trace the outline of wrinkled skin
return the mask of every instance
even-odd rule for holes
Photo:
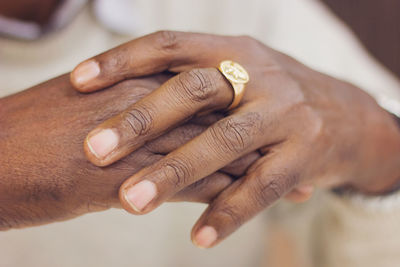
[[[125,179],[142,168],[161,159],[163,155],[178,147],[204,130],[207,120],[215,121],[214,115],[209,116],[202,121],[188,123],[153,141],[117,163],[105,168],[96,167],[86,159],[82,146],[85,137],[90,130],[98,124],[122,111],[159,86],[167,77],[162,75],[151,78],[125,81],[111,88],[91,95],[78,93],[71,86],[68,75],[64,75],[17,94],[0,99],[0,230],[38,225],[72,218],[89,212],[105,210],[111,207],[120,207],[118,196],[119,187]],[[228,174],[241,175],[250,163],[259,157],[255,152],[226,168],[224,173],[216,173],[205,179],[188,187],[175,195],[170,201],[185,201],[208,202],[233,181]]]
[[[366,194],[384,194],[393,190],[400,180],[400,131],[393,116],[378,106],[374,99],[355,86],[312,70],[286,55],[280,53],[249,37],[231,37],[203,34],[163,31],[134,40],[81,63],[72,73],[71,80],[77,89],[84,92],[94,91],[129,77],[137,77],[167,70],[178,74],[156,90],[120,114],[100,125],[89,134],[85,146],[88,158],[97,166],[105,166],[121,159],[140,148],[143,144],[195,115],[224,109],[230,105],[233,96],[231,86],[216,68],[221,61],[228,59],[238,62],[249,72],[250,78],[242,103],[189,142],[173,151],[159,161],[145,168],[125,181],[120,190],[120,198],[125,210],[135,214],[143,214],[151,211],[182,189],[216,171],[245,154],[255,151],[261,152],[262,157],[250,166],[246,173],[226,189],[212,202],[193,228],[192,235],[194,242],[201,247],[211,247],[218,243],[255,215],[289,193],[300,192],[305,198],[313,192],[308,188],[315,186],[327,188],[344,187]],[[117,141],[116,147],[108,145],[109,139],[101,139],[105,130],[112,131]]]

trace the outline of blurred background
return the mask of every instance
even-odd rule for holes
[[[400,62],[400,23],[399,18],[400,0],[324,0],[241,0],[205,0],[199,1],[177,0],[95,0],[0,0],[0,96],[6,96],[70,71],[80,61],[134,38],[161,29],[203,32],[228,35],[250,35],[320,71],[354,83],[378,98],[382,92],[390,96],[395,88],[399,88]],[[165,204],[153,213],[145,216],[132,216],[118,209],[87,215],[74,220],[21,230],[13,230],[0,233],[0,266],[12,267],[27,266],[33,267],[96,266],[194,266],[288,266],[399,266],[400,262],[393,250],[382,249],[381,242],[400,248],[399,241],[392,235],[383,235],[399,218],[383,211],[366,211],[327,192],[318,192],[309,203],[294,206],[282,202],[257,217],[216,248],[207,251],[195,248],[190,241],[190,229],[205,208],[205,205],[184,203]],[[361,255],[372,252],[377,262],[367,260]],[[374,242],[367,242],[366,237],[373,238]]]

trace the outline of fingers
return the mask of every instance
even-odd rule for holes
[[[189,123],[176,128],[154,140],[146,144],[143,148],[154,154],[162,155],[159,154],[167,154],[183,145],[195,137],[199,135],[207,129],[207,127],[198,125],[194,125]],[[261,157],[260,153],[254,151],[232,162],[220,170],[222,172],[232,176],[237,177],[242,176],[246,171],[255,161]]]
[[[203,133],[170,154],[155,164],[142,170],[124,182],[120,189],[120,200],[123,206],[127,211],[137,214],[147,213],[168,199],[183,188],[213,173],[229,163],[258,148],[261,142],[269,138],[262,135],[263,131],[260,124],[262,119],[254,114],[244,111],[228,117],[214,124]],[[273,129],[271,129],[271,137],[273,137]]]
[[[146,143],[143,147],[153,153],[166,155],[176,149],[188,142],[192,139],[199,135],[207,129],[208,127],[195,124],[193,124],[190,122],[178,127],[171,130],[159,137]]]
[[[192,230],[192,240],[197,247],[208,248],[214,246],[232,233],[262,210],[270,206],[282,197],[294,187],[296,186],[300,178],[295,154],[281,153],[285,151],[280,151],[279,155],[274,155],[267,160],[259,159],[264,162],[246,176],[236,181],[216,198],[205,211]]]
[[[204,58],[205,53],[210,58],[218,59],[213,55],[217,55],[223,47],[216,44],[223,39],[212,35],[164,31],[160,31],[131,41],[85,61],[81,63],[75,68],[71,74],[71,82],[80,92],[89,92],[104,88],[129,77],[135,77],[158,73],[167,70],[186,70],[195,66],[199,67],[203,66],[214,66],[213,62],[206,62]]]
[[[227,80],[221,75],[217,69],[211,68],[209,69],[195,69],[188,72],[183,72],[164,83],[159,89],[154,91],[147,96],[131,106],[124,112],[113,118],[106,121],[90,132],[85,142],[85,151],[90,161],[96,165],[101,166],[109,165],[132,152],[143,145],[148,141],[157,137],[166,131],[187,120],[196,113],[204,111],[211,111],[217,109],[222,109],[228,106],[232,100],[233,94],[231,86]]]
[[[258,152],[254,151],[230,163],[221,169],[221,172],[227,173],[235,177],[239,177],[243,175],[252,164],[258,160],[261,156]]]
[[[219,193],[232,184],[233,180],[232,178],[225,174],[217,172],[188,186],[173,196],[169,201],[178,202],[189,202],[206,203],[210,203],[213,199],[217,197]]]

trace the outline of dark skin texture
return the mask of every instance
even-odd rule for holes
[[[0,99],[0,219],[0,230],[38,225],[73,218],[89,212],[99,211],[121,206],[118,199],[118,190],[123,181],[133,173],[159,160],[167,153],[175,149],[202,132],[205,127],[220,117],[216,114],[189,122],[182,126],[151,142],[117,163],[105,168],[96,167],[87,160],[82,148],[82,143],[90,129],[105,120],[119,113],[156,88],[168,77],[163,74],[150,78],[131,80],[123,82],[106,90],[90,95],[78,93],[71,86],[68,75],[64,75],[17,94]],[[232,177],[242,175],[247,167],[260,156],[256,153],[252,153],[213,175],[178,192],[170,201],[191,201],[207,203],[232,182]]]
[[[150,212],[183,188],[216,171],[240,157],[256,150],[263,156],[249,167],[244,175],[227,188],[209,205],[192,230],[193,241],[200,247],[211,247],[221,241],[262,210],[270,206],[289,192],[300,191],[307,195],[307,186],[317,186],[325,188],[346,187],[365,194],[380,195],[391,191],[400,180],[400,130],[393,116],[378,106],[374,99],[355,86],[320,73],[307,67],[290,57],[272,49],[250,37],[235,37],[190,33],[162,31],[134,40],[81,63],[71,74],[71,81],[80,92],[92,92],[129,77],[138,77],[168,70],[177,74],[156,90],[120,114],[101,124],[89,134],[85,144],[85,150],[88,157],[95,165],[106,166],[121,159],[140,148],[147,142],[196,115],[225,109],[232,101],[232,87],[216,68],[222,60],[230,59],[240,63],[249,72],[250,78],[243,100],[237,108],[229,112],[203,132],[156,163],[143,169],[125,181],[120,190],[120,200],[126,210],[135,214],[144,214]],[[112,131],[117,138],[117,146],[107,146],[110,139],[101,140],[98,136],[105,131]],[[104,153],[106,147],[113,147],[108,153]]]
[[[348,84],[338,81],[317,73],[310,70],[308,71],[304,66],[293,64],[283,64],[286,60],[281,61],[277,60],[273,66],[280,67],[284,70],[285,74],[289,74],[289,77],[285,77],[286,82],[292,78],[295,82],[301,81],[300,83],[305,91],[312,89],[313,86],[307,88],[307,84],[309,85],[314,82],[314,86],[319,89],[322,88],[329,89],[326,91],[332,91],[328,88],[341,88],[348,90],[350,93],[347,94],[347,97],[359,99],[353,103],[352,101],[348,102],[349,105],[355,105],[350,110],[360,115],[361,122],[352,120],[345,117],[350,113],[338,114],[332,116],[335,117],[340,117],[344,123],[344,125],[350,125],[355,128],[359,127],[359,130],[355,131],[356,132],[348,131],[355,136],[360,136],[359,133],[369,132],[371,133],[367,135],[361,134],[362,141],[354,140],[352,139],[348,140],[345,138],[341,141],[344,143],[353,144],[346,148],[348,149],[338,150],[342,152],[339,155],[341,160],[333,161],[329,161],[324,163],[325,165],[329,165],[334,174],[337,174],[337,172],[342,173],[343,170],[344,177],[340,177],[344,180],[340,179],[336,181],[329,181],[326,185],[324,180],[322,184],[325,184],[325,186],[340,185],[344,185],[352,187],[356,190],[369,194],[381,194],[391,190],[392,186],[398,179],[398,169],[392,166],[398,165],[398,161],[394,160],[393,162],[391,159],[399,157],[397,153],[398,149],[398,131],[394,128],[393,124],[393,120],[389,119],[390,117],[387,113],[383,111],[373,103],[369,97],[363,96],[359,94],[358,89]],[[292,192],[288,195],[293,195],[298,197],[298,199],[305,199],[310,192],[304,192],[308,190],[300,190],[304,183],[298,183],[298,176],[304,176],[304,173],[300,175],[296,172],[293,173],[297,175],[293,175],[291,173],[277,172],[273,176],[284,178],[290,178],[289,176],[295,177],[295,179],[288,179],[293,182],[287,183],[281,183],[275,182],[275,179],[273,179],[273,183],[266,183],[269,185],[273,185],[272,192],[275,196],[271,199],[269,199],[268,190],[265,190],[268,192],[259,192],[251,190],[248,191],[250,197],[258,198],[267,202],[260,205],[260,203],[256,203],[250,209],[242,204],[244,203],[243,198],[237,197],[238,201],[236,203],[232,201],[224,201],[228,198],[219,197],[214,201],[209,210],[209,214],[204,215],[197,225],[194,229],[193,233],[195,234],[197,229],[202,225],[208,224],[212,226],[217,229],[218,233],[218,240],[209,245],[213,245],[221,240],[245,221],[252,217],[257,211],[263,207],[270,205],[274,200],[289,191]],[[165,62],[160,62],[156,60],[154,65],[150,64],[146,65],[154,67],[150,72],[147,70],[143,71],[145,75],[152,72],[157,72],[163,69],[168,69],[173,71],[180,72],[188,73],[183,75],[190,76],[206,76],[211,74],[211,70],[197,70],[189,72],[190,69],[201,67],[215,67],[215,62],[206,58],[197,57],[189,54],[193,53],[195,54],[202,50],[192,50],[190,43],[183,43],[187,45],[189,51],[182,51],[190,55],[190,56],[185,59],[192,62],[180,62],[173,57],[180,54],[175,52],[180,52],[174,49],[174,42],[170,42],[175,38],[169,38],[174,35],[168,34],[160,34],[169,37],[163,40],[167,40],[166,45],[162,46],[161,52],[168,52],[162,55],[172,56],[170,59],[157,55],[156,59],[160,58],[165,60]],[[119,68],[118,64],[114,63],[124,63],[124,59],[126,59],[129,54],[121,53],[117,53],[108,61],[113,64],[107,64],[107,62],[104,62],[104,66],[109,66],[111,68],[102,71],[103,76],[105,74],[104,80],[97,84],[97,86],[101,87],[105,85],[112,84],[119,80],[123,79],[130,76],[139,76],[143,73],[137,72],[136,73],[129,69],[129,67],[133,67],[135,71],[138,66],[134,64],[130,65],[130,64],[125,65],[126,69],[122,68]],[[142,147],[143,142],[147,145],[149,140],[158,135],[163,133],[165,129],[160,130],[153,136],[146,136],[139,141],[134,139],[128,135],[128,139],[130,139],[130,145],[125,144],[115,155],[120,156],[126,154],[128,154],[135,149],[138,153],[138,147]],[[281,153],[285,156],[285,152],[280,152],[285,149],[283,149],[278,146],[278,144],[272,144],[272,146],[269,145],[261,149],[257,152],[252,152],[255,158],[259,156],[258,153],[262,154],[266,160],[271,154],[273,159],[276,152]],[[54,203],[49,197],[49,201],[39,202],[35,202],[40,204],[36,206],[29,206],[28,204],[28,209],[36,211],[39,216],[32,216],[32,221],[36,220],[51,221],[54,219],[48,219],[49,216],[43,212],[44,213],[37,212],[38,208],[43,207],[43,205],[49,205],[53,207]],[[225,94],[220,95],[214,106],[212,106],[212,109],[218,109],[227,104],[227,99],[231,99],[231,95],[226,94],[229,91],[225,91]],[[357,155],[362,155],[365,154],[365,156],[361,157],[361,161],[353,165],[358,165],[361,169],[365,166],[369,166],[364,171],[365,176],[362,171],[356,169],[352,171],[351,168],[355,166],[346,166],[345,162],[357,159]],[[341,101],[345,100],[340,96],[336,99],[334,92],[332,95],[334,99],[330,99],[325,101],[328,104],[331,100],[332,107],[341,107],[341,103],[347,103]],[[173,193],[187,184],[183,183],[185,184],[179,185],[175,188],[163,189],[165,191],[170,191],[165,194],[169,195],[168,199],[174,199]],[[95,163],[99,165],[107,165],[111,162],[104,161],[99,163],[98,159],[94,159],[90,154],[88,154],[89,158]],[[50,8],[40,16],[35,16],[41,19],[35,19],[35,21],[45,21],[45,19],[49,13]],[[39,190],[38,194],[40,199],[41,192],[48,195],[53,191],[58,191],[56,190]],[[131,179],[126,183],[126,187],[129,187],[137,181],[139,176],[135,179]],[[352,180],[350,178],[351,174],[364,176],[363,177],[362,179]],[[112,125],[112,123],[121,123],[121,120],[116,119],[109,121],[104,125]],[[128,206],[123,197],[121,199],[126,208],[127,209],[134,213],[137,211],[132,211],[130,206]],[[71,210],[71,208],[66,208],[64,214],[54,218],[56,219],[61,218]],[[319,159],[320,161],[321,154],[318,154],[308,159],[310,160]],[[305,116],[299,121],[312,128],[312,124],[305,123]],[[202,191],[202,190],[196,190],[190,194],[190,199],[196,198],[194,192]],[[164,154],[175,149],[168,145],[169,149],[164,149]],[[189,79],[188,83],[189,87],[193,87],[193,83],[197,82]],[[266,181],[254,179],[252,180],[262,185]],[[251,168],[246,172],[248,180],[251,180],[248,177],[250,172],[256,168]],[[246,122],[256,122],[250,117],[246,118]],[[247,46],[245,42],[238,46],[242,49]],[[227,53],[223,56],[230,56],[235,55],[230,53],[224,49]],[[10,15],[13,17],[19,17],[24,19],[23,15]],[[306,150],[303,150],[297,154],[308,154]],[[281,157],[290,163],[290,157]],[[311,142],[314,148],[318,148],[317,143]],[[215,76],[211,81],[214,82],[218,80],[219,78]],[[339,135],[334,137],[340,140],[343,136],[339,134]],[[19,153],[19,152],[9,149],[9,153]],[[373,141],[385,140],[385,144]],[[17,218],[21,214],[13,213],[14,217]],[[258,174],[262,179],[263,172],[259,171]],[[374,174],[379,174],[385,178],[383,179],[377,175],[374,178]],[[151,52],[151,49],[145,49],[145,50],[141,52]],[[329,138],[321,139],[329,143]],[[214,46],[213,44],[212,49],[206,51],[209,52],[216,48]],[[366,125],[359,125],[367,121],[372,123],[366,123]],[[224,196],[229,196],[229,188],[227,192]],[[96,86],[91,88],[94,90],[99,89]],[[235,171],[237,176],[241,176],[239,172]],[[304,79],[304,77],[314,77],[310,79]],[[217,83],[217,84],[223,88],[222,83]],[[334,132],[335,127],[332,127],[330,130]],[[211,121],[216,122],[215,116]],[[375,168],[373,167],[378,165],[380,168],[373,169]],[[67,179],[67,181],[74,181],[74,179]],[[171,125],[175,125],[174,122],[170,121]],[[242,190],[246,188],[245,187],[237,188]],[[268,171],[266,166],[267,174],[263,176],[268,176]],[[194,180],[190,180],[188,184],[192,183]],[[241,182],[237,182],[236,185],[239,186]],[[122,73],[123,77],[117,76]],[[307,102],[312,103],[309,98]],[[334,125],[334,123],[330,123],[330,126]],[[378,157],[375,162],[374,157]],[[367,172],[372,170],[372,174]],[[47,185],[39,182],[43,186]],[[128,156],[126,159],[130,158],[132,156]],[[239,181],[244,181],[244,179],[240,179]],[[12,197],[8,199],[11,202]],[[144,69],[137,68],[141,71]],[[119,127],[124,128],[121,124]],[[151,44],[147,47],[151,48]],[[118,74],[114,76],[114,72]],[[314,116],[310,118],[316,119]],[[364,146],[360,145],[360,144],[364,143]],[[372,153],[378,151],[380,153]],[[275,158],[279,158],[279,156],[275,156]],[[198,179],[201,177],[197,177],[194,179]],[[231,187],[234,191],[235,187]],[[156,46],[159,43],[155,42]],[[111,161],[116,160],[111,158]],[[146,170],[151,170],[151,167]],[[79,88],[81,89],[85,90],[85,88]],[[297,102],[295,100],[292,104]],[[327,150],[321,149],[325,151],[331,151]],[[39,189],[43,187],[38,186]],[[293,89],[290,85],[289,88]],[[274,55],[274,52],[270,53]],[[201,54],[207,54],[206,52]],[[164,66],[165,63],[168,66]],[[175,70],[174,67],[178,67]],[[108,74],[107,71],[111,71]],[[337,91],[343,91],[342,89]],[[223,117],[219,117],[220,120]],[[155,146],[158,148],[161,146]],[[121,150],[125,148],[125,151]],[[303,165],[307,167],[305,163]],[[348,172],[350,168],[350,174]],[[314,180],[312,177],[310,180]],[[172,178],[171,181],[175,181]],[[195,186],[196,184],[199,182],[195,182]],[[63,188],[62,184],[60,188]],[[20,188],[24,188],[21,185]],[[268,189],[267,185],[265,189]],[[86,208],[85,210],[91,210]],[[171,66],[175,64],[176,66]],[[329,129],[328,127],[324,129]],[[286,151],[287,156],[288,151]],[[271,176],[270,178],[275,178]],[[48,180],[51,182],[53,180]],[[189,188],[192,186],[190,184]],[[31,199],[30,197],[26,199]],[[81,205],[83,203],[78,203]],[[241,210],[243,212],[240,214]],[[173,83],[168,84],[172,85]],[[179,94],[179,91],[176,92]],[[315,98],[318,100],[318,97]],[[159,104],[162,102],[158,103],[155,104]],[[329,112],[326,113],[329,115]],[[361,146],[354,145],[356,144]],[[332,153],[335,154],[335,151]],[[276,169],[279,171],[279,168]],[[237,126],[241,126],[240,124]],[[335,129],[339,129],[339,127]],[[324,146],[320,144],[322,147]],[[60,159],[62,158],[60,155]],[[335,167],[337,168],[335,171]],[[10,181],[13,179],[9,179]],[[70,200],[66,198],[64,199]],[[221,214],[223,215],[221,218]],[[26,225],[30,225],[29,223]],[[335,142],[339,143],[338,141]],[[237,169],[236,167],[233,168]],[[206,191],[210,190],[203,190]],[[1,11],[1,5],[0,8]],[[153,206],[154,209],[154,203]]]

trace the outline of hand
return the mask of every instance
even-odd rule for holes
[[[91,95],[80,94],[73,90],[68,80],[68,75],[64,75],[18,94],[7,97],[0,100],[0,230],[30,226],[68,219],[90,212],[103,210],[113,207],[120,207],[117,190],[125,179],[142,168],[159,160],[167,153],[180,146],[204,130],[208,122],[190,122],[149,143],[121,161],[107,168],[96,167],[86,160],[82,147],[82,143],[89,130],[102,121],[122,111],[159,86],[167,77],[161,76],[125,81],[107,90]],[[208,202],[233,181],[230,175],[239,175],[260,156],[253,152],[223,171],[215,173],[175,194],[171,201],[185,201]],[[210,115],[208,120],[217,120]]]
[[[400,132],[391,116],[379,107],[371,97],[354,86],[319,73],[249,37],[228,37],[202,34],[171,32],[159,32],[130,42],[81,63],[72,73],[71,80],[78,90],[85,92],[94,91],[129,77],[136,77],[164,71],[179,73],[159,88],[117,116],[101,124],[89,134],[85,147],[88,158],[96,165],[103,166],[113,163],[141,147],[150,140],[196,115],[225,109],[232,102],[232,87],[215,67],[223,60],[230,59],[243,65],[250,75],[250,81],[240,106],[215,123],[201,134],[170,153],[164,158],[140,171],[124,182],[120,189],[120,197],[123,207],[132,213],[141,214],[149,212],[187,186],[217,171],[236,159],[253,151],[259,151],[263,156],[251,165],[245,174],[222,192],[209,206],[193,228],[192,235],[194,242],[203,247],[209,247],[218,243],[259,212],[290,192],[305,199],[310,195],[312,186],[334,187],[346,186],[367,194],[380,194],[389,190],[400,178]],[[112,143],[103,138],[105,130],[112,133]]]

